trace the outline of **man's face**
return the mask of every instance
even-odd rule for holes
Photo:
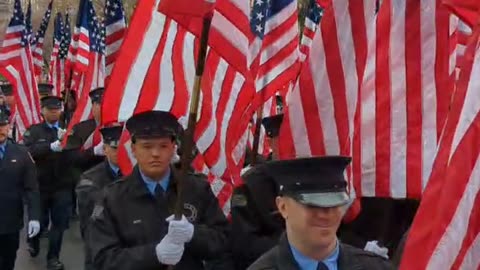
[[[295,239],[297,243],[301,243],[310,248],[327,248],[337,239],[336,234],[337,230],[340,225],[343,215],[343,206],[324,208],[308,206],[301,204],[289,197],[277,197],[276,201],[278,209],[281,214],[286,221],[287,233],[289,239]]]
[[[92,112],[94,119],[98,122],[96,123],[100,123],[101,117],[101,105],[98,103],[93,103],[92,106]]]
[[[10,129],[10,125],[6,124],[8,125],[0,125],[0,143],[4,143],[7,140]]]
[[[151,178],[156,179],[162,178],[168,169],[175,150],[175,142],[170,138],[150,138],[148,139],[137,139],[135,143],[132,144],[132,152],[136,159],[139,167],[143,174]]]
[[[59,121],[61,114],[61,109],[55,109],[44,107],[42,110],[43,117],[44,117],[46,122],[50,123],[54,123],[58,121]]]
[[[111,163],[116,166],[118,166],[118,154],[117,156],[118,149],[106,144],[103,145],[105,155],[110,163]]]

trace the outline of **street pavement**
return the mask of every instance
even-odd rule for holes
[[[78,220],[70,223],[70,228],[65,232],[63,242],[60,260],[65,264],[65,270],[83,270],[83,261],[84,257],[83,244],[80,234]],[[46,270],[46,255],[48,247],[48,239],[44,238],[41,239],[41,250],[39,255],[35,258],[31,258],[26,248],[27,246],[25,239],[26,237],[24,229],[21,234],[22,236],[19,249],[17,253],[17,258],[15,268],[15,270]]]

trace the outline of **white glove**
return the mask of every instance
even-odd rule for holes
[[[33,220],[28,222],[28,238],[31,238],[37,236],[40,231],[40,225],[39,221]]]
[[[247,167],[242,168],[240,175],[242,176],[252,168],[252,167],[250,164],[246,166]]]
[[[93,151],[95,156],[103,156],[105,155],[103,145],[104,147],[103,141],[101,142],[97,145],[94,147]]]
[[[173,215],[172,215],[165,220],[169,223],[168,236],[169,234],[174,242],[174,243],[183,244],[191,241],[194,231],[194,226],[187,220],[185,216],[182,215],[182,219],[180,220],[174,220],[174,216]]]
[[[371,241],[367,242],[366,246],[365,246],[364,250],[374,253],[387,259],[389,259],[388,253],[389,249],[385,247],[381,247],[378,245],[378,241],[374,240],[376,241]]]
[[[50,149],[54,152],[60,152],[62,151],[62,147],[61,142],[62,141],[58,140],[50,144]]]
[[[58,128],[57,133],[58,140],[61,140],[59,141],[63,140],[63,138],[67,131],[65,130],[67,129],[64,129]]]
[[[156,255],[160,263],[167,265],[176,265],[181,259],[183,255],[184,249],[184,244],[178,244],[173,242],[170,235],[168,233],[155,248],[156,254]]]

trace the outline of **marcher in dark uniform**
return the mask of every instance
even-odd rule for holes
[[[97,88],[89,92],[90,100],[92,104],[92,112],[93,118],[76,124],[72,129],[72,134],[68,134],[68,140],[75,140],[77,145],[78,144],[83,147],[87,141],[91,141],[94,137],[96,135],[101,138],[99,134],[94,134],[101,120],[101,104],[104,92],[104,88]],[[97,144],[84,150],[80,156],[76,159],[75,165],[79,170],[83,172],[104,161],[103,144],[100,139]]]
[[[13,112],[15,108],[16,104],[16,102],[13,91],[13,85],[9,84],[6,84],[1,86],[3,94],[5,97],[5,102],[1,107],[1,109],[5,111],[9,118],[10,126],[11,126],[10,131],[9,137],[12,141],[16,142],[17,130],[16,124],[13,118]]]
[[[269,250],[277,244],[280,237],[284,230],[284,223],[276,208],[275,199],[278,193],[278,186],[276,182],[266,174],[264,166],[260,164],[247,170],[242,176],[244,184],[234,189],[231,204],[232,229],[231,242],[235,269],[240,270],[244,270],[264,253]],[[267,135],[272,143],[275,144],[278,137],[281,124],[283,119],[283,115],[271,116],[262,120]],[[278,157],[277,153],[278,147],[272,146],[273,157]]]
[[[16,253],[19,246],[19,232],[23,226],[23,199],[25,199],[28,210],[28,237],[33,237],[39,233],[40,229],[40,208],[39,210],[40,200],[36,176],[36,169],[33,160],[25,147],[13,143],[8,140],[9,126],[9,122],[8,115],[0,109],[0,214],[0,269],[5,270],[13,270],[16,258]]]
[[[177,173],[171,168],[171,161],[175,151],[175,138],[178,125],[176,118],[168,112],[156,111],[149,111],[134,116],[127,121],[126,126],[132,137],[132,151],[137,160],[137,165],[131,175],[107,187],[106,194],[102,204],[95,207],[88,235],[94,258],[95,267],[104,270],[143,270],[166,269],[166,265],[175,265],[175,269],[182,270],[204,269],[204,261],[218,258],[227,248],[228,222],[211,190],[206,178],[191,174],[186,179],[182,179],[184,214],[181,221],[173,220],[173,212],[177,197]]]
[[[63,238],[63,232],[68,226],[72,201],[71,190],[71,181],[68,168],[71,162],[68,157],[69,153],[62,152],[62,147],[61,140],[66,131],[59,124],[59,118],[61,113],[62,103],[62,99],[52,96],[42,98],[41,102],[42,108],[42,114],[45,121],[39,124],[33,125],[24,133],[24,141],[36,163],[40,190],[42,215],[41,223],[44,228],[48,227],[51,220],[51,226],[48,234],[49,242],[49,248],[47,256],[47,269],[63,269],[63,264],[59,261],[59,257]],[[37,236],[30,241],[30,252],[32,256],[37,256],[39,251],[39,237]]]
[[[104,87],[93,89],[89,94],[90,100],[92,104],[92,111],[93,119],[83,121],[73,126],[70,134],[68,134],[68,141],[73,145],[78,146],[75,154],[72,153],[73,164],[70,169],[70,175],[72,184],[72,199],[73,203],[72,208],[72,217],[76,218],[77,201],[75,191],[75,187],[78,183],[81,174],[85,171],[103,162],[105,157],[103,151],[103,145],[98,127],[101,120],[101,102],[103,97]],[[65,121],[66,114],[64,113],[62,121]],[[72,98],[69,99],[71,102]]]
[[[90,270],[94,269],[91,254],[87,240],[88,226],[95,205],[101,203],[104,187],[123,177],[119,167],[118,168],[117,149],[119,141],[123,128],[120,124],[115,126],[105,127],[100,130],[102,134],[104,151],[106,156],[106,160],[82,174],[80,181],[77,186],[76,190],[80,220],[80,227],[82,236],[85,242],[85,270]]]
[[[276,205],[286,224],[286,234],[282,236],[278,245],[260,258],[247,269],[254,270],[284,269],[293,270],[320,269],[327,270],[367,269],[371,270],[384,269],[393,269],[387,260],[375,254],[343,244],[337,238],[336,233],[350,200],[346,188],[347,184],[344,178],[344,171],[350,162],[350,158],[336,156],[307,158],[292,160],[276,161],[265,164],[266,172],[277,181],[280,187],[279,197],[276,198]]]

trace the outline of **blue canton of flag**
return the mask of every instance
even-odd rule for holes
[[[268,15],[269,15],[270,9],[270,4],[271,0],[254,0],[252,10],[251,8],[250,24],[251,30],[255,35],[261,39],[263,39],[265,32],[265,27]]]
[[[41,38],[43,38],[48,27],[49,21],[51,16],[52,6],[52,2],[50,2],[44,15],[40,26],[36,33],[34,38],[31,39],[31,44],[34,45],[38,43]]]
[[[29,1],[27,10],[26,14],[25,23],[26,32],[28,40],[32,41],[33,37],[32,36],[33,32],[32,28],[31,13],[32,15],[31,1]]]
[[[116,22],[124,20],[125,16],[124,11],[121,0],[108,0],[106,1],[105,10],[105,18],[106,26],[116,23]]]
[[[308,12],[307,18],[312,21],[315,25],[318,25],[319,24],[321,19],[323,16],[324,10],[316,0],[311,0]]]
[[[21,46],[24,47],[28,44],[27,42],[28,38],[28,34],[25,27],[24,16],[21,6],[20,0],[16,0],[14,6],[13,16],[9,24],[9,27],[23,27],[21,41]]]
[[[59,57],[62,59],[66,59],[68,55],[69,47],[71,40],[71,32],[69,14],[67,13],[65,17],[65,24],[62,28],[62,35],[61,40],[59,53]]]

